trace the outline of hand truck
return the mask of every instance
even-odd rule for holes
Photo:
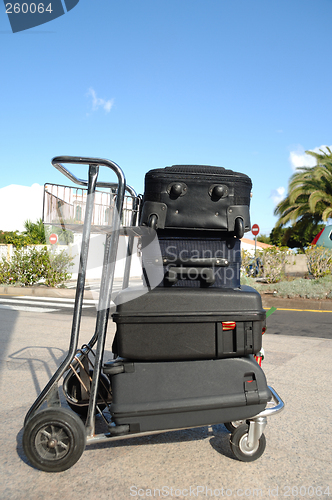
[[[59,472],[68,469],[78,461],[87,445],[107,441],[117,440],[177,430],[173,428],[146,432],[130,433],[127,425],[115,425],[110,415],[106,415],[112,400],[110,376],[122,368],[116,360],[103,370],[103,359],[107,327],[111,303],[116,260],[120,231],[128,236],[127,255],[122,288],[128,287],[130,272],[130,261],[136,232],[124,227],[122,223],[126,195],[130,200],[130,227],[137,226],[140,198],[131,187],[126,185],[125,177],[120,167],[112,161],[104,159],[80,157],[60,156],[52,159],[52,165],[76,184],[87,187],[87,191],[80,260],[69,349],[67,355],[29,410],[25,418],[23,437],[23,448],[30,463],[38,469],[48,472]],[[112,227],[97,228],[99,232],[106,232],[106,240],[95,331],[89,343],[78,349],[79,334],[89,247],[89,242],[93,220],[94,203],[97,187],[116,189]],[[230,443],[235,456],[242,461],[251,461],[257,459],[263,453],[265,446],[264,430],[267,417],[280,411],[284,405],[277,393],[270,387],[271,399],[264,411],[245,421],[229,423],[228,427],[232,432]],[[88,165],[88,181],[79,179],[66,168],[64,164]],[[117,184],[98,181],[99,167],[107,167],[115,173],[118,180]],[[63,391],[70,409],[61,407],[58,384],[64,375]],[[96,414],[100,417],[107,430],[96,434]],[[45,402],[48,407],[40,409]]]

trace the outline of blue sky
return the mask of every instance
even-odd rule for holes
[[[75,8],[54,21],[29,30],[13,34],[4,7],[0,3],[1,83],[0,113],[1,168],[0,189],[13,184],[28,186],[47,183],[67,184],[67,180],[50,165],[50,159],[57,155],[77,155],[109,158],[119,164],[125,172],[128,183],[142,193],[145,171],[174,164],[201,164],[218,165],[248,174],[253,182],[251,221],[259,224],[262,233],[268,234],[276,222],[273,212],[276,199],[286,193],[289,178],[296,165],[304,164],[303,151],[331,144],[331,32],[332,0],[315,0],[80,0]],[[4,226],[5,214],[3,210],[0,216],[0,229]],[[81,178],[86,173],[76,167],[75,171]]]

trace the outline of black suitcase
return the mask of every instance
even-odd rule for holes
[[[179,230],[158,230],[158,237],[159,249],[156,245],[151,245],[151,239],[148,234],[141,237],[141,244],[144,284],[151,288],[158,286],[168,286],[197,288],[201,287],[236,288],[240,287],[241,253],[240,240],[225,233],[209,231]]]
[[[259,293],[251,287],[244,286],[240,289],[228,289],[156,288],[148,292],[146,288],[129,288],[120,292],[114,300],[117,305],[116,311],[112,316],[117,326],[112,349],[116,355],[126,358],[140,360],[187,360],[238,357],[259,352],[262,345],[262,336],[266,323],[266,316]]]
[[[250,230],[250,218],[249,214],[250,194],[252,186],[251,179],[246,175],[219,167],[195,165],[177,165],[172,167],[150,170],[145,177],[145,186],[140,223],[159,229],[170,228],[203,229],[225,231],[234,233],[237,237],[241,238],[245,232]]]
[[[239,358],[216,360],[175,362],[135,362],[123,360],[117,360],[105,367],[105,373],[111,376],[112,394],[113,398],[110,411],[116,425],[129,425],[129,433],[210,425],[217,424],[250,418],[263,411],[271,396],[270,390],[268,389],[264,373],[252,356]]]

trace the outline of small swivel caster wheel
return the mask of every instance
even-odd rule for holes
[[[244,235],[245,230],[244,223],[242,218],[239,217],[235,219],[234,228],[234,230],[236,238],[241,239]]]
[[[151,214],[149,218],[148,225],[151,229],[156,230],[157,230],[158,224],[158,216],[154,214]]]
[[[23,448],[26,456],[31,464],[35,467],[46,472],[60,472],[68,469],[74,465],[80,458],[85,448],[86,442],[86,432],[83,423],[79,417],[70,410],[59,407],[57,408],[47,408],[36,414],[28,421],[24,429],[23,438]]]
[[[266,445],[266,440],[264,434],[262,434],[258,441],[252,445],[248,445],[248,438],[249,426],[246,424],[238,426],[231,436],[230,442],[230,446],[233,453],[238,460],[245,462],[249,462],[257,460],[263,453],[265,449]]]

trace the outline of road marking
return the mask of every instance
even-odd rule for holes
[[[27,300],[46,301],[67,302],[74,303],[76,299],[72,298],[68,298],[52,297],[43,297],[27,296],[22,295],[18,296],[15,296],[21,298],[26,298]],[[95,304],[96,302],[95,300],[91,299],[85,299],[83,300],[84,304]],[[0,298],[0,302],[2,300],[1,296]],[[12,296],[10,297],[15,297],[13,296]]]
[[[56,302],[48,302],[45,304],[45,302],[37,300],[17,299],[4,299],[0,298],[0,304],[3,303],[16,303],[33,305],[46,305],[59,307],[60,306],[64,308],[73,308],[74,304],[70,303],[71,304],[61,302],[61,304],[60,304]],[[89,305],[84,305],[84,302],[83,304],[83,308],[92,307]]]
[[[32,307],[28,307],[16,305],[3,304],[5,305],[0,304],[0,309],[12,310],[15,311],[32,312],[39,313],[44,312],[44,313],[60,311],[60,309],[44,308]]]
[[[332,313],[332,311],[328,310],[319,310],[301,309],[297,309],[285,308],[281,308],[277,307],[277,310],[284,311],[288,311],[305,312],[311,312],[328,313]],[[264,308],[265,310],[269,310],[271,308]]]

